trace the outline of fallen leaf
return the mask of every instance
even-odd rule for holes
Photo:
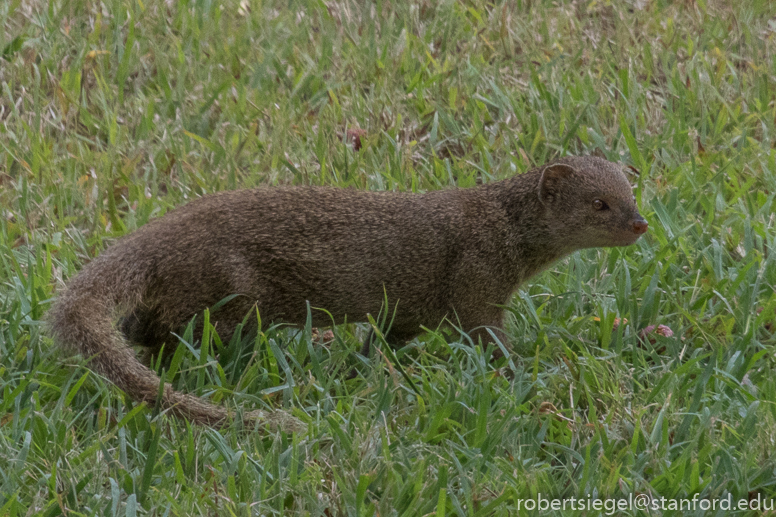
[[[346,136],[346,140],[352,143],[354,150],[357,151],[362,148],[362,143],[361,138],[367,135],[366,130],[359,128],[352,128],[347,130]]]

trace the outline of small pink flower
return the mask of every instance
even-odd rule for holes
[[[639,337],[644,340],[648,340],[652,344],[656,344],[655,334],[660,335],[666,337],[672,337],[674,334],[671,328],[665,325],[660,324],[656,326],[654,325],[650,325],[642,329],[639,333]]]

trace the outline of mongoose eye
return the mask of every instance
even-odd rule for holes
[[[603,201],[599,199],[597,199],[593,201],[593,205],[596,211],[597,210],[605,210],[609,209],[609,206]]]

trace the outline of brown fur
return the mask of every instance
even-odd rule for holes
[[[450,189],[420,194],[309,187],[262,188],[225,192],[202,197],[153,221],[117,242],[84,268],[69,284],[51,310],[49,321],[56,342],[91,359],[91,366],[138,401],[155,402],[160,379],[137,359],[128,341],[157,353],[163,343],[174,344],[169,332],[180,330],[196,314],[233,294],[239,295],[211,315],[224,342],[252,307],[258,306],[263,322],[306,323],[306,302],[329,311],[312,311],[313,326],[326,326],[333,323],[366,321],[367,315],[378,315],[387,300],[393,319],[389,334],[394,342],[414,337],[425,326],[435,326],[446,319],[459,325],[475,339],[491,340],[487,327],[506,343],[502,330],[503,306],[522,282],[564,255],[585,247],[630,245],[646,230],[621,167],[596,157],[572,157],[506,180],[469,189]],[[227,412],[196,397],[176,392],[167,384],[161,404],[176,414],[205,424],[221,424],[229,418]],[[285,412],[250,413],[247,419],[264,421],[273,427],[298,430],[302,426]],[[595,199],[603,200],[610,209],[596,210]],[[113,322],[125,315],[120,330]]]

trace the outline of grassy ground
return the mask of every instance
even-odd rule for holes
[[[533,496],[670,497],[776,497],[776,256],[776,8],[767,1],[444,1],[440,2],[135,0],[8,0],[0,8],[0,515],[528,515],[520,499]],[[423,191],[509,177],[560,155],[595,153],[633,165],[639,203],[651,231],[632,248],[577,253],[524,286],[510,304],[509,333],[520,355],[512,357],[513,379],[483,351],[442,332],[430,332],[350,381],[347,374],[365,327],[339,326],[328,345],[310,331],[273,330],[236,340],[226,351],[214,340],[205,355],[188,348],[173,383],[234,407],[287,407],[311,426],[303,437],[194,427],[132,403],[77,359],[63,357],[46,336],[41,320],[62,282],[118,237],[196,196],[221,189],[290,183]],[[666,325],[674,334],[638,336],[649,325]],[[663,515],[716,514],[697,510]]]

